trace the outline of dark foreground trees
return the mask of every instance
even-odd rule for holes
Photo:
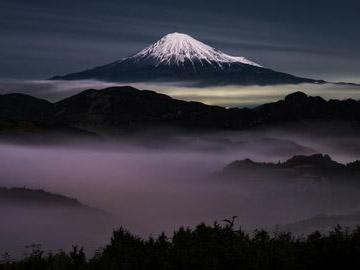
[[[211,226],[200,224],[195,229],[181,228],[173,233],[172,238],[168,238],[165,234],[145,240],[135,236],[122,228],[114,232],[110,244],[97,252],[93,257],[86,259],[83,250],[76,247],[70,252],[46,253],[37,247],[34,247],[32,252],[24,258],[18,261],[13,261],[8,254],[4,254],[0,266],[0,270],[17,269],[31,269],[35,270],[50,269],[58,270],[67,269],[73,270],[102,269],[110,270],[114,269],[127,270],[169,269],[190,270],[195,269],[199,270],[232,269],[274,269],[278,270],[285,269],[360,269],[360,227],[350,231],[337,227],[328,234],[323,234],[315,232],[306,237],[295,237],[288,233],[277,232],[270,234],[265,231],[260,230],[250,234],[234,229],[232,225],[222,226],[215,224]]]

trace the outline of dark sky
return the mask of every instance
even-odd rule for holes
[[[0,0],[0,78],[40,79],[80,70],[114,61],[138,51],[168,33],[177,31],[186,33],[227,53],[247,57],[267,67],[299,75],[330,80],[360,81],[358,77],[360,73],[360,1],[356,0],[333,1],[329,0],[277,0],[166,0],[134,0],[130,1],[114,0],[64,0],[60,1],[40,0]]]

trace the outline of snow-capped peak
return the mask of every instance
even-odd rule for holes
[[[193,61],[207,62],[210,64],[216,64],[221,67],[223,64],[238,63],[246,64],[261,67],[260,65],[243,57],[237,57],[228,55],[205,44],[197,40],[186,34],[174,32],[174,33],[168,34],[153,44],[131,57],[134,60],[140,61],[146,59],[152,59],[156,61],[156,65],[165,64],[169,65],[172,64],[180,65],[186,61],[195,62]]]

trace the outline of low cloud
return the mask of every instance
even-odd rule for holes
[[[251,107],[274,101],[281,99],[285,96],[296,91],[301,91],[313,96],[320,96],[326,99],[344,99],[348,98],[359,99],[360,93],[360,86],[348,85],[324,84],[320,85],[310,84],[288,85],[260,86],[238,86],[206,87],[200,88],[182,84],[170,83],[119,83],[105,82],[93,80],[74,81],[26,80],[0,80],[0,94],[13,93],[15,92],[27,94],[52,101],[57,101],[90,88],[99,89],[114,86],[132,85],[137,88],[151,90],[171,96],[175,98],[190,101],[197,101],[212,105],[216,105],[228,107]]]

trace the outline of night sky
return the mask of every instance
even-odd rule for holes
[[[360,1],[352,0],[333,1],[325,0],[300,1],[280,0],[201,0],[183,1],[135,0],[131,1],[111,0],[104,1],[86,0],[41,1],[33,0],[0,0],[0,78],[29,79],[41,79],[72,72],[114,61],[134,53],[167,34],[173,32],[183,32],[229,54],[244,56],[267,67],[297,75],[328,80],[360,82],[358,78],[360,68]]]

